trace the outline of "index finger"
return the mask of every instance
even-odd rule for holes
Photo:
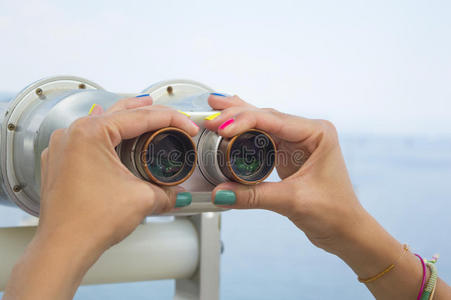
[[[113,146],[117,146],[122,140],[136,137],[142,134],[166,127],[176,127],[182,129],[192,136],[197,134],[199,127],[186,116],[178,111],[168,108],[160,106],[147,106],[136,109],[126,110],[96,116],[86,117],[76,120],[69,128],[69,133],[74,131],[86,135],[93,135],[100,134],[105,136],[105,131]]]
[[[229,119],[219,126],[218,133],[219,134],[225,137],[231,137],[250,129],[259,129],[264,131],[277,137],[290,142],[299,142],[304,140],[313,135],[313,134],[318,127],[315,120],[307,119],[278,112],[271,109],[260,109],[256,110],[247,110],[238,114],[233,118]]]
[[[211,94],[210,95],[208,99],[208,103],[213,109],[217,110],[221,110],[236,106],[251,107],[256,107],[246,102],[239,97],[235,95],[233,96],[222,96]]]
[[[123,98],[115,102],[112,106],[108,108],[107,113],[117,112],[118,111],[131,109],[138,108],[144,106],[148,106],[153,104],[153,99],[148,95],[146,94],[135,97]]]

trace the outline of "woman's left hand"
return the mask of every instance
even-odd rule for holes
[[[162,106],[151,106],[151,97],[123,99],[104,113],[100,107],[94,107],[90,116],[83,117],[72,123],[69,128],[56,130],[52,135],[47,149],[43,151],[41,162],[41,201],[39,227],[21,260],[15,267],[5,292],[4,299],[71,299],[85,273],[104,251],[127,236],[150,214],[167,212],[175,207],[177,188],[162,188],[138,178],[123,165],[114,149],[122,140],[133,138],[147,132],[170,126],[177,127],[184,130],[193,136],[198,132],[198,127],[186,116],[172,109]]]

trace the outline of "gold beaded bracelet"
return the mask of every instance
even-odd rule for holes
[[[378,279],[383,276],[394,268],[396,263],[405,255],[405,253],[409,251],[409,246],[406,244],[403,245],[403,250],[402,254],[398,257],[394,263],[390,265],[385,269],[379,273],[371,277],[364,279],[358,277],[358,281],[362,283],[369,283]]]

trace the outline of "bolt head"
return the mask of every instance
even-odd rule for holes
[[[35,92],[38,96],[42,96],[43,94],[43,90],[41,88],[37,88],[35,91]]]
[[[9,123],[7,127],[8,129],[8,130],[12,131],[15,130],[16,126],[14,124],[10,123]]]
[[[17,192],[21,191],[22,187],[20,185],[16,185],[13,187],[13,191],[16,192]]]

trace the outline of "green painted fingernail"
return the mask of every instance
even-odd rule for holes
[[[215,196],[214,203],[220,205],[231,205],[235,204],[236,200],[236,196],[234,192],[229,190],[220,190],[216,192]]]
[[[175,207],[184,207],[190,205],[192,201],[192,197],[191,193],[187,192],[182,192],[177,194]]]

